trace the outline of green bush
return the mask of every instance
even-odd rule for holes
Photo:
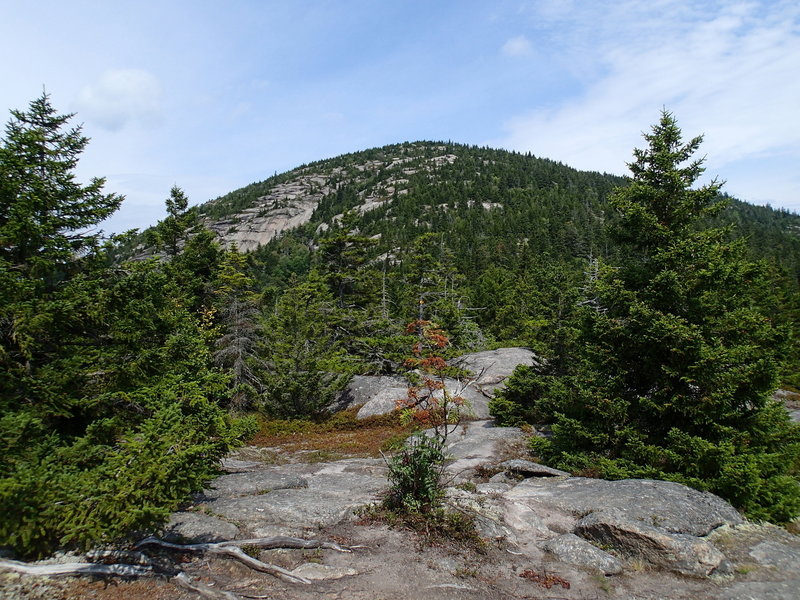
[[[428,512],[440,506],[443,493],[441,481],[445,457],[441,439],[418,433],[411,437],[403,450],[388,460],[390,488],[384,504],[387,509],[405,512]]]
[[[86,548],[122,538],[133,531],[142,530],[162,522],[193,492],[200,491],[217,473],[216,464],[236,441],[254,433],[254,422],[250,420],[231,421],[224,411],[206,400],[197,385],[176,381],[171,385],[140,392],[157,398],[162,406],[137,427],[131,428],[113,443],[107,438],[122,427],[113,419],[95,422],[84,436],[66,445],[53,436],[28,446],[27,455],[16,457],[12,468],[0,482],[0,540],[23,556],[40,557],[62,547]]]

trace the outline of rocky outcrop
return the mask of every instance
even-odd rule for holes
[[[604,546],[613,548],[625,556],[641,559],[650,564],[662,567],[684,575],[697,576],[707,576],[714,572],[725,560],[725,556],[710,543],[696,536],[670,533],[661,528],[648,525],[639,520],[629,518],[621,511],[614,508],[591,513],[580,520],[574,529],[575,533],[585,539]]]
[[[233,525],[239,537],[266,537],[276,535],[303,535],[307,530],[339,523],[353,517],[354,509],[374,501],[378,492],[386,487],[385,466],[380,459],[351,459],[332,463],[319,463],[315,465],[264,465],[257,471],[229,474],[216,479],[210,488],[195,497],[191,512],[176,513],[168,526],[167,534],[190,542],[215,541],[223,537],[224,524]],[[208,531],[202,531],[202,523],[208,524]]]
[[[468,371],[474,378],[474,386],[484,397],[492,397],[503,384],[504,380],[513,373],[516,368],[521,365],[530,366],[538,366],[539,362],[535,354],[527,348],[513,347],[467,354],[449,361],[451,365]]]
[[[542,549],[560,561],[597,570],[606,575],[615,575],[623,572],[623,566],[620,560],[571,532],[547,541],[542,545]]]
[[[459,425],[449,433],[446,449],[449,458],[446,503],[473,516],[480,536],[503,550],[506,560],[542,573],[557,573],[574,581],[618,580],[615,576],[625,572],[627,582],[658,572],[662,580],[689,586],[681,597],[726,598],[778,598],[794,584],[786,582],[800,559],[800,540],[775,527],[769,528],[746,524],[736,510],[719,498],[675,483],[651,480],[609,481],[577,477],[525,459],[526,434],[516,428],[493,427],[491,421],[474,421]],[[251,458],[257,453],[244,453],[225,462],[234,472],[220,477],[199,496],[189,510],[174,514],[168,528],[169,537],[183,541],[213,541],[275,535],[319,536],[319,530],[354,526],[356,509],[377,500],[387,485],[385,463],[375,459],[352,459],[316,464],[260,464]],[[322,564],[306,560],[294,563],[293,572],[315,582],[355,578],[373,582],[363,562],[328,559]],[[439,574],[424,583],[439,590],[455,590],[464,580]],[[614,597],[667,598],[659,590],[637,595],[623,585]],[[380,533],[360,528],[376,552],[385,542]],[[493,565],[495,576],[519,579],[520,572],[506,573],[511,563]],[[477,596],[487,593],[474,579],[467,581]],[[568,598],[596,597],[584,587]],[[690,584],[717,575],[728,577],[709,584]],[[408,559],[401,553],[383,558],[381,563]],[[453,564],[446,573],[464,572],[465,567]],[[740,572],[752,571],[744,581]]]
[[[527,460],[519,459],[513,459],[502,462],[497,466],[505,472],[525,478],[536,477],[553,477],[570,476],[570,473]]]
[[[502,385],[504,381],[520,365],[530,366],[538,364],[535,354],[526,348],[503,348],[495,350],[468,354],[449,361],[449,364],[465,371],[468,375],[461,379],[445,378],[444,382],[448,395],[461,397],[466,401],[465,416],[469,418],[482,419],[489,419],[488,402]],[[337,410],[353,406],[360,406],[357,416],[361,419],[371,416],[385,414],[397,408],[398,402],[406,400],[409,384],[408,380],[399,376],[354,376],[347,386],[339,395],[335,404]]]
[[[665,481],[632,479],[617,481],[572,477],[568,479],[556,481],[534,478],[523,481],[508,493],[509,498],[532,506],[550,510],[560,510],[578,517],[582,517],[593,512],[615,509],[621,511],[627,519],[654,526],[670,533],[704,536],[723,524],[734,525],[742,523],[742,517],[732,506],[713,494],[698,491],[683,485]]]
[[[338,192],[343,183],[368,188],[359,192],[360,202],[352,209],[363,215],[371,210],[390,205],[396,198],[409,193],[409,177],[419,172],[429,172],[438,166],[454,162],[458,158],[452,154],[424,157],[424,148],[409,144],[409,156],[366,161],[354,164],[348,169],[319,164],[315,167],[302,167],[286,174],[288,180],[267,187],[264,194],[252,200],[247,207],[233,211],[222,218],[203,218],[203,224],[215,233],[226,247],[236,244],[240,252],[249,252],[290,230],[309,223],[318,207],[323,200]],[[382,181],[380,186],[365,186],[366,182],[379,175]],[[317,229],[320,233],[329,228],[331,223],[321,223]],[[330,221],[335,222],[341,219],[342,215],[336,215]],[[483,208],[489,210],[498,206],[490,205]]]

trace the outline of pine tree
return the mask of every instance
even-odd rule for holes
[[[28,112],[12,110],[12,119],[7,125],[0,149],[0,260],[8,269],[32,278],[50,277],[65,269],[79,257],[97,246],[101,232],[90,230],[118,209],[122,196],[103,193],[104,178],[92,178],[88,185],[78,183],[74,172],[80,155],[88,142],[80,127],[66,128],[73,115],[60,115],[52,108],[48,95],[44,94],[30,103]]]
[[[25,113],[16,111],[0,150],[0,454],[0,546],[11,548],[21,556],[41,556],[66,546],[86,548],[116,539],[164,520],[192,491],[198,491],[216,472],[217,462],[240,436],[252,431],[246,421],[235,423],[220,406],[229,378],[211,365],[207,336],[196,316],[196,305],[209,280],[217,252],[207,237],[195,236],[200,243],[186,243],[192,255],[169,261],[138,261],[110,269],[110,249],[99,246],[99,233],[86,231],[111,213],[122,198],[102,193],[103,179],[93,179],[87,187],[75,182],[74,167],[86,141],[79,129],[63,130],[70,116],[57,116],[44,95]]]
[[[336,297],[339,309],[351,306],[363,308],[372,302],[376,294],[374,283],[376,273],[366,267],[369,249],[377,244],[376,240],[359,234],[357,229],[358,213],[348,212],[343,216],[339,227],[320,240],[319,256],[325,278]]]
[[[264,403],[266,411],[280,417],[304,418],[318,416],[332,401],[336,392],[346,384],[349,359],[342,350],[341,329],[341,310],[337,307],[335,299],[321,275],[313,270],[303,282],[294,280],[277,303],[274,314],[268,319],[265,328],[263,353],[266,366],[263,378],[265,386]]]
[[[155,247],[165,249],[169,256],[174,257],[179,254],[181,242],[185,241],[189,230],[195,220],[195,213],[188,209],[188,198],[181,188],[173,186],[170,191],[170,195],[166,200],[167,217],[154,228],[146,232],[146,243]]]
[[[649,147],[634,152],[631,185],[615,190],[610,201],[620,217],[612,233],[622,246],[626,259],[616,266],[599,263],[590,271],[582,304],[583,326],[573,349],[572,365],[565,375],[527,375],[509,385],[511,395],[527,390],[531,414],[553,422],[553,440],[536,442],[541,454],[563,467],[613,478],[633,476],[671,479],[716,492],[755,517],[784,521],[800,513],[800,488],[791,473],[800,454],[800,428],[790,425],[785,410],[769,398],[776,385],[786,337],[762,308],[771,294],[765,266],[748,261],[744,244],[731,241],[726,228],[700,228],[700,219],[722,210],[718,181],[693,189],[703,170],[703,160],[692,159],[703,138],[697,137],[685,143],[674,118],[666,110],[646,138]]]
[[[215,340],[216,350],[213,355],[214,364],[229,370],[232,377],[231,385],[232,389],[230,407],[240,411],[249,407],[259,394],[262,384],[257,374],[257,368],[261,362],[257,355],[256,350],[261,337],[261,314],[258,308],[255,295],[251,290],[254,283],[246,273],[246,258],[235,246],[223,255],[220,272],[217,277],[218,283],[217,294],[219,298],[219,326],[222,334]]]

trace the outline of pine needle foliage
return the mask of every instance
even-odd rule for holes
[[[588,272],[580,308],[581,328],[560,370],[520,371],[509,384],[507,392],[493,407],[506,422],[524,418],[552,424],[553,438],[536,440],[535,449],[554,465],[580,473],[610,478],[647,477],[677,481],[719,494],[753,517],[785,522],[800,513],[800,490],[796,478],[800,455],[800,427],[791,424],[784,408],[772,400],[787,342],[787,333],[767,310],[772,294],[766,265],[749,261],[743,242],[732,241],[726,228],[702,228],[699,221],[724,209],[717,180],[697,188],[692,187],[703,173],[703,160],[693,158],[703,138],[697,137],[685,142],[673,116],[665,111],[645,139],[648,147],[634,152],[632,184],[613,193],[610,200],[619,217],[611,233],[625,251],[615,265],[597,261]]]
[[[248,421],[234,421],[223,408],[230,376],[212,367],[208,333],[197,310],[214,279],[219,253],[207,236],[198,234],[170,261],[149,260],[109,266],[113,241],[102,247],[99,233],[86,232],[115,210],[122,198],[102,192],[103,179],[94,179],[85,187],[75,181],[76,162],[88,140],[66,125],[72,115],[57,115],[44,95],[25,112],[15,111],[0,146],[0,386],[0,544],[22,557],[39,557],[63,548],[85,548],[126,537],[130,532],[160,524],[192,491],[198,491],[215,473],[219,458],[252,429]]]

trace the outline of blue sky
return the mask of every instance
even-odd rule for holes
[[[111,232],[150,225],[162,217],[170,186],[178,184],[195,204],[307,162],[370,147],[411,140],[444,140],[526,151],[584,169],[624,174],[632,151],[664,106],[674,112],[687,137],[704,132],[708,174],[726,180],[725,191],[748,201],[800,211],[800,10],[798,2],[521,0],[512,1],[272,0],[51,1],[23,2],[6,0],[0,22],[0,48],[7,58],[0,67],[0,109],[23,108],[46,87],[55,108],[75,113],[91,141],[78,169],[81,177],[106,176],[108,190],[126,195],[124,206],[104,227]]]

